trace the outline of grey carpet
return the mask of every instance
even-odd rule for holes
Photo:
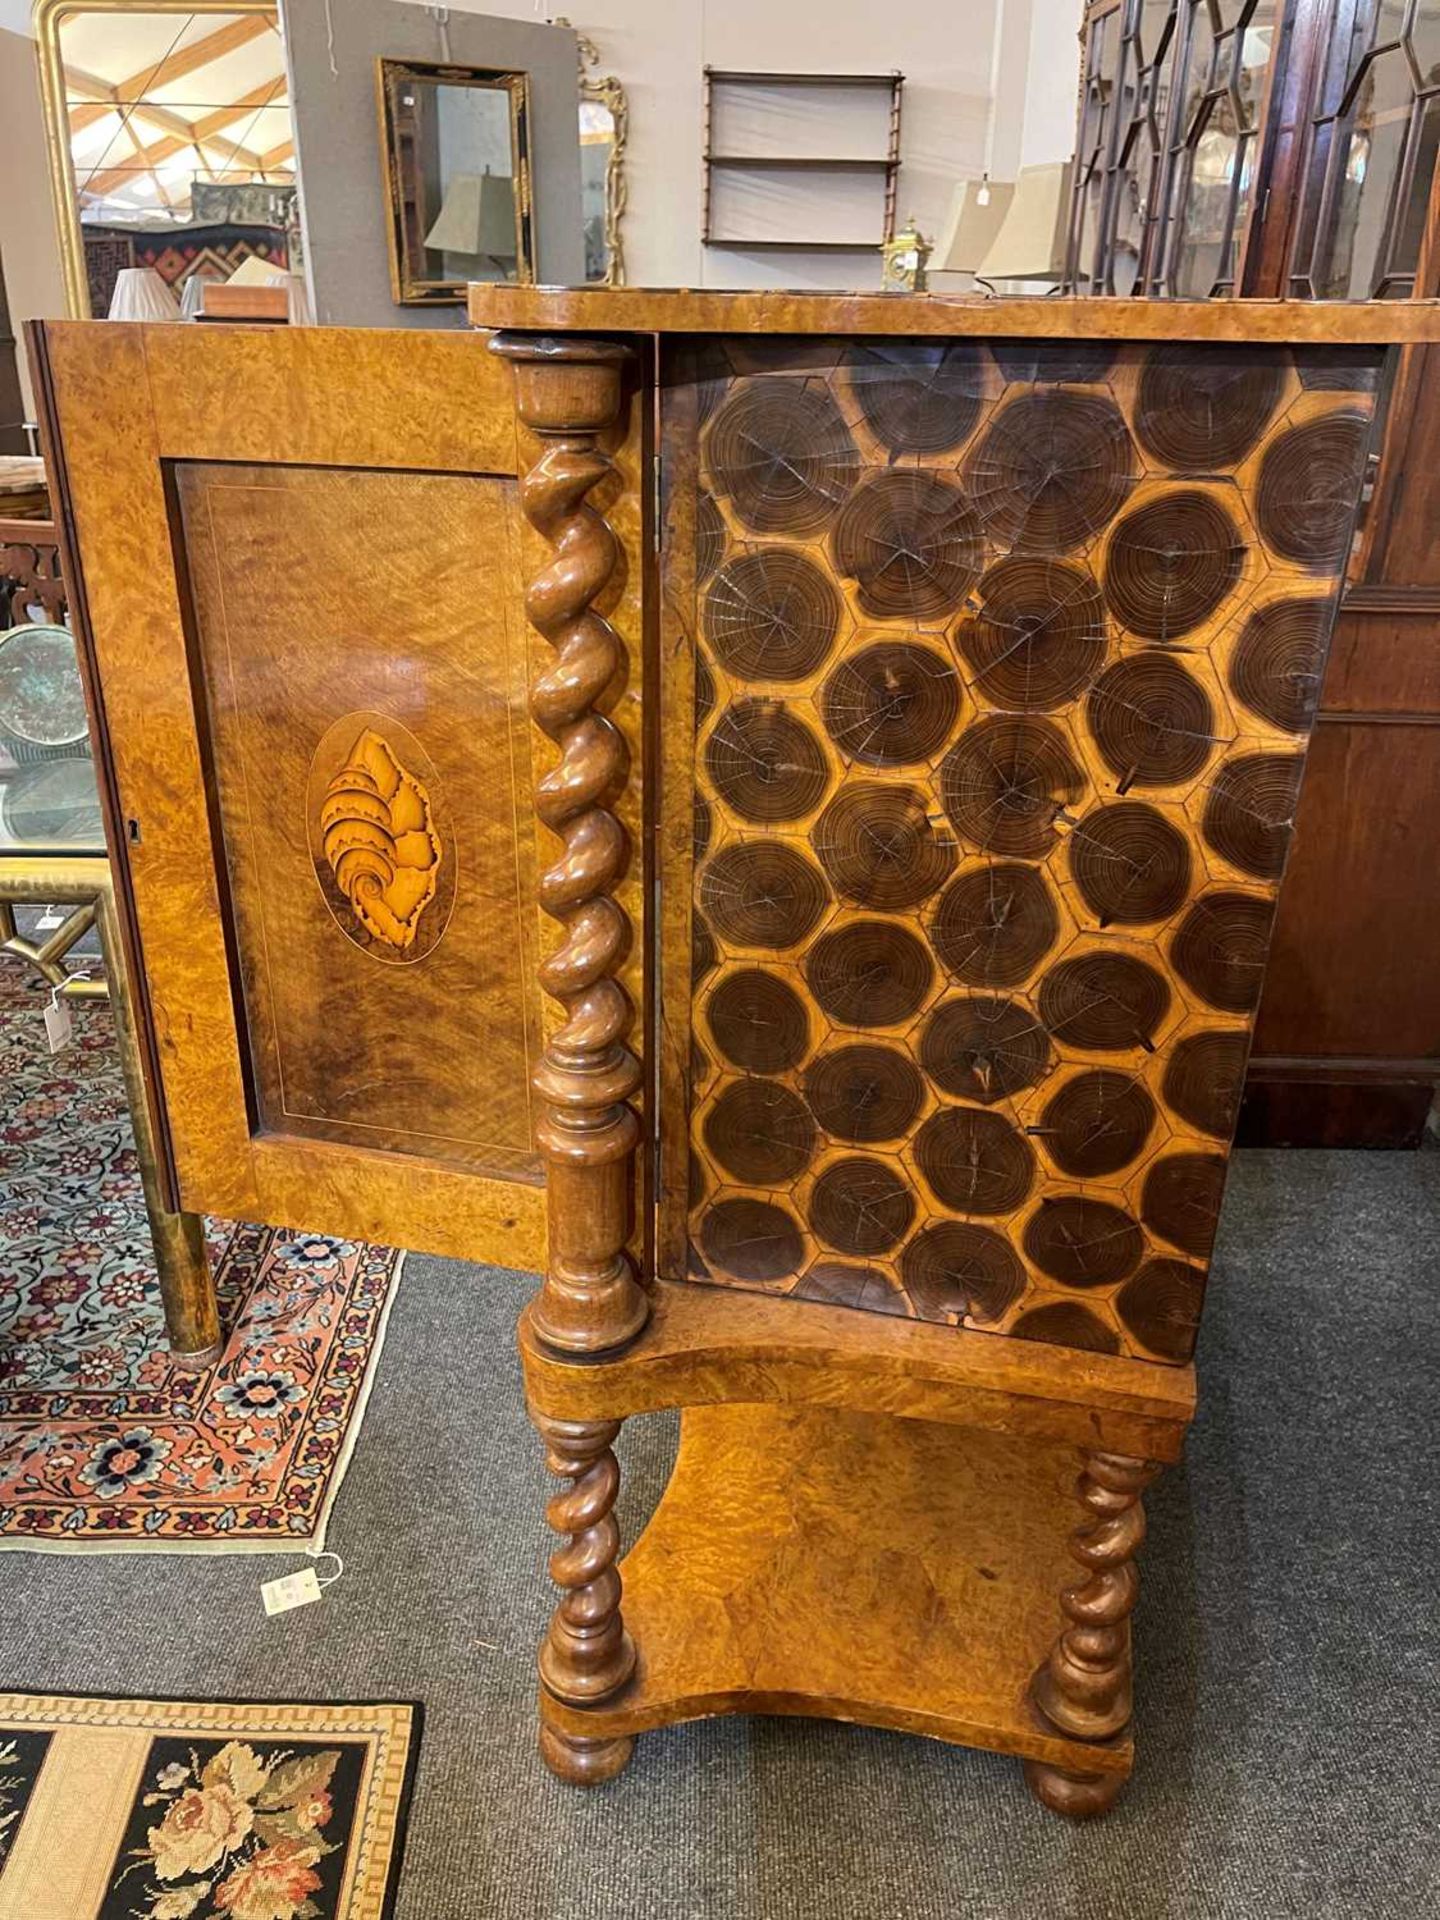
[[[1440,1155],[1290,1154],[1237,1157],[1202,1348],[1202,1410],[1185,1463],[1154,1490],[1138,1634],[1140,1767],[1127,1797],[1104,1824],[1072,1828],[1030,1802],[1014,1763],[890,1734],[806,1722],[720,1721],[647,1736],[619,1784],[588,1796],[550,1781],[532,1751],[532,1651],[547,1612],[539,1450],[524,1421],[511,1332],[524,1278],[413,1257],[403,1281],[374,1397],[330,1535],[348,1570],[322,1604],[267,1623],[257,1589],[288,1560],[4,1556],[0,1671],[9,1685],[100,1691],[424,1698],[428,1722],[397,1920],[713,1920],[891,1920],[1139,1920],[1208,1916],[1431,1916],[1437,1911],[1437,1450],[1435,1441]],[[662,1484],[674,1428],[662,1419],[632,1423],[623,1437],[628,1523],[633,1530]]]

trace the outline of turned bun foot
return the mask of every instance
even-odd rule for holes
[[[1109,1811],[1127,1783],[1128,1775],[1117,1772],[1088,1774],[1068,1771],[1035,1761],[1024,1761],[1023,1766],[1024,1776],[1031,1793],[1049,1810],[1074,1819],[1095,1818]]]
[[[539,1736],[540,1751],[546,1765],[555,1776],[568,1784],[579,1786],[598,1786],[615,1779],[629,1763],[635,1742],[633,1737],[599,1738],[572,1736],[542,1721]]]

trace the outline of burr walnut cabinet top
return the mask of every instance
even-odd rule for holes
[[[977,296],[897,295],[672,289],[513,287],[474,283],[469,290],[469,318],[476,327],[526,330],[693,334],[742,333],[868,337],[978,337],[1198,342],[1217,341],[1379,346],[1440,341],[1440,301],[1339,302],[1251,300],[1183,301],[1053,298],[990,299]]]

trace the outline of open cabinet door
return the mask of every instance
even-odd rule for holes
[[[549,744],[532,730],[526,699],[532,643],[521,598],[528,530],[519,511],[517,437],[510,374],[474,335],[61,323],[32,332],[113,811],[120,870],[141,960],[162,1120],[180,1204],[188,1209],[418,1247],[518,1268],[544,1265],[544,1174],[534,1139],[530,1072],[543,1044],[533,787]]]

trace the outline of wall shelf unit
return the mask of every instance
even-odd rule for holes
[[[704,245],[740,249],[866,252],[878,249],[894,232],[903,75],[749,72],[705,68],[704,178]]]

